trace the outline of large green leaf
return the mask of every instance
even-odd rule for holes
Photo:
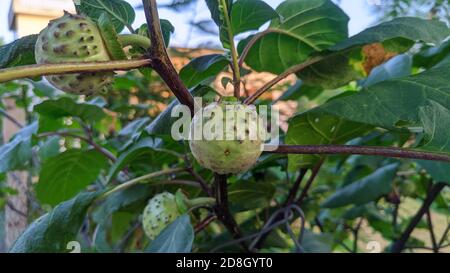
[[[231,22],[234,35],[236,35],[248,31],[253,30],[257,30],[265,23],[274,18],[279,17],[276,11],[266,3],[260,0],[237,0],[233,5],[231,15]]]
[[[435,101],[430,100],[429,103],[431,105],[422,107],[419,110],[419,116],[420,122],[424,130],[425,135],[424,139],[422,139],[420,147],[425,150],[441,152],[450,152],[450,110],[445,108],[440,104]]]
[[[110,169],[108,176],[108,181],[110,181],[125,167],[135,161],[144,159],[149,164],[153,163],[161,165],[168,161],[176,161],[177,159],[176,155],[172,154],[170,150],[164,150],[159,147],[159,143],[152,138],[148,137],[141,140],[137,143],[121,154],[120,156],[114,164]]]
[[[106,117],[106,113],[104,112],[102,108],[92,104],[84,103],[77,103],[73,100],[67,97],[63,97],[55,100],[48,100],[43,102],[39,104],[34,107],[34,111],[40,114],[51,118],[56,119],[64,117],[78,117],[85,121],[98,121]]]
[[[396,38],[396,39],[400,38],[412,41],[421,41],[438,45],[447,37],[450,35],[450,29],[442,22],[434,20],[430,20],[413,17],[402,17],[400,18],[396,18],[392,20],[367,29],[356,35],[349,38],[348,39],[337,44],[330,49],[333,51],[340,51],[352,47],[360,46],[373,43],[378,43],[390,40]]]
[[[267,34],[260,38],[250,50],[245,62],[257,71],[266,71],[278,74],[284,71],[291,66],[301,63],[308,59],[312,53],[318,52],[328,48],[348,37],[348,31],[347,26],[349,18],[341,9],[329,0],[316,0],[304,1],[288,0],[279,5],[276,10],[281,17],[272,20]]]
[[[44,204],[48,204],[53,206],[65,200],[70,199],[96,180],[100,172],[107,164],[107,159],[96,150],[83,151],[85,150],[73,149],[75,150],[68,150],[60,154],[45,161],[42,167],[39,177],[39,181],[36,187],[36,193],[39,200]]]
[[[285,140],[286,144],[295,145],[308,145],[331,144],[342,144],[352,139],[367,133],[372,127],[361,123],[353,122],[331,115],[312,110],[296,116],[289,121],[289,128]],[[288,156],[289,160],[289,168],[291,171],[295,171],[301,168],[309,167],[315,164],[319,158],[319,156],[311,155],[292,155],[294,154]]]
[[[259,182],[242,181],[230,185],[228,194],[230,202],[232,205],[232,207],[238,210],[249,210],[253,209],[262,208],[269,206],[275,192],[275,187],[271,183],[265,182]],[[245,202],[242,201],[245,200]]]
[[[174,101],[170,103],[166,109],[160,114],[159,114],[157,118],[153,120],[151,124],[147,126],[145,130],[151,135],[171,135],[171,129],[174,122],[180,118],[178,117],[172,117],[171,114],[173,109],[179,104],[178,100],[174,100]],[[195,97],[203,97],[209,93],[215,93],[213,89],[209,86],[199,85],[189,92]]]
[[[125,1],[121,0],[78,0],[74,1],[77,10],[95,20],[100,17],[103,12],[107,13],[111,19],[113,25],[118,34],[123,30],[125,26],[131,26],[135,19],[135,12],[133,8],[130,4]]]
[[[357,205],[361,205],[366,204],[388,193],[392,190],[392,183],[400,164],[394,163],[381,168],[377,170],[373,173],[357,181],[337,190],[336,192],[326,199],[322,206],[326,208],[336,208],[352,204]]]
[[[34,49],[37,39],[37,35],[29,35],[16,40],[9,44],[4,45],[0,47],[0,69],[13,66],[25,65],[30,64],[35,64]]]
[[[324,112],[333,115],[352,121],[364,123],[389,129],[399,129],[407,127],[412,127],[423,126],[419,116],[420,108],[429,105],[429,99],[438,102],[446,109],[450,109],[450,63],[449,65],[437,68],[434,68],[420,74],[386,81],[374,85],[364,89],[362,91],[346,97],[337,98],[317,108],[316,111]],[[431,126],[436,126],[432,129],[445,133],[448,127],[439,127],[446,124],[433,123]],[[450,152],[448,145],[445,145],[446,141],[445,139],[440,149],[445,152]],[[444,140],[441,136],[439,139]]]
[[[37,132],[37,122],[35,122],[21,129],[10,141],[10,142],[0,146],[0,173],[24,167],[31,158],[32,154],[31,145],[31,136]]]
[[[42,216],[33,222],[21,235],[10,250],[13,253],[56,253],[69,252],[68,248],[68,243],[75,240],[80,229],[83,223],[88,209],[91,204],[100,193],[81,193],[72,199],[60,204],[50,212]]]
[[[140,208],[141,206],[146,204],[146,202],[151,196],[152,190],[151,192],[152,187],[148,185],[137,185],[114,193],[107,197],[104,203],[97,207],[93,214],[93,218],[98,224],[103,223],[108,220],[111,215],[115,212],[125,210],[136,207]]]
[[[180,72],[180,76],[183,81],[188,88],[192,88],[206,80],[217,76],[221,71],[225,69],[228,64],[228,59],[224,55],[218,54],[211,54],[198,57],[190,61],[187,65],[182,68]]]
[[[366,58],[362,51],[364,45],[376,43],[381,43],[384,49],[388,52],[393,54],[402,53],[409,49],[415,42],[420,41],[427,43],[433,43],[439,45],[446,37],[450,35],[450,31],[444,23],[432,20],[428,20],[417,18],[406,17],[402,18],[397,18],[391,21],[382,23],[376,26],[367,29],[358,34],[343,41],[330,48],[328,55],[325,59],[317,63],[298,73],[298,75],[306,84],[322,86],[326,88],[336,88],[356,79],[362,78],[361,68],[358,64]]]
[[[149,247],[146,250],[146,252],[157,253],[187,253],[191,252],[192,246],[194,239],[194,232],[193,228],[191,224],[189,215],[184,215],[179,217],[162,231],[151,243]]]

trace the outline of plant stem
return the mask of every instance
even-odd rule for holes
[[[229,209],[228,198],[227,179],[226,175],[220,175],[215,172],[215,176],[216,204],[215,211],[218,218],[221,221],[231,234],[234,239],[238,240],[242,238],[242,235],[239,227],[232,215]],[[247,250],[247,245],[243,242],[240,243],[244,250]]]
[[[230,49],[232,57],[232,61],[233,81],[234,91],[234,95],[238,100],[240,97],[240,86],[241,82],[240,69],[237,52],[234,40],[234,35],[231,28],[231,23],[227,4],[225,0],[220,0],[223,7],[224,16],[228,37],[230,44]]]
[[[156,1],[154,0],[142,0],[147,23],[148,27],[149,35],[151,42],[151,46],[149,49],[149,55],[152,61],[152,67],[160,76],[175,95],[181,104],[188,106],[190,108],[192,117],[194,114],[194,99],[179,76],[172,63],[167,53],[162,34]]]
[[[270,33],[274,32],[271,28],[267,29],[254,35],[251,39],[246,45],[241,54],[239,58],[239,62],[238,63],[239,67],[242,67],[249,52],[256,42],[264,36]]]
[[[147,59],[136,59],[132,60],[111,61],[101,62],[68,63],[49,64],[31,65],[13,67],[0,70],[0,83],[23,78],[29,78],[48,75],[91,72],[108,71],[124,71],[151,65],[151,60]]]
[[[123,190],[147,180],[160,176],[185,171],[185,169],[183,168],[170,168],[172,169],[168,169],[155,172],[139,177],[133,179],[119,185],[108,191],[102,195],[101,195],[99,199],[103,199],[112,194],[119,191]],[[151,181],[148,183],[152,183],[156,184],[160,181]]]
[[[43,133],[38,135],[37,137],[39,138],[53,136],[57,136],[68,137],[77,138],[89,144],[90,145],[95,149],[113,162],[115,162],[116,158],[111,152],[99,145],[94,141],[86,137],[80,136],[75,134],[64,132],[46,132],[48,133]]]
[[[293,203],[301,183],[306,174],[308,169],[305,168],[301,168],[298,177],[295,182],[292,188],[290,189],[288,197],[285,202],[284,205],[286,207]]]
[[[15,125],[19,128],[23,128],[25,126],[18,121],[18,120],[13,117],[3,109],[0,108],[0,114],[4,116],[5,118],[9,120]]]
[[[298,199],[295,203],[300,207],[303,203],[304,200],[307,196],[309,190],[319,172],[325,160],[325,158],[323,157],[316,163],[312,170],[311,176],[309,178]]]
[[[198,224],[196,225],[194,231],[195,229],[195,234],[199,233],[201,231],[207,227],[210,223],[218,219],[216,215],[211,215],[207,217]]]
[[[380,156],[398,158],[419,159],[423,160],[438,161],[450,162],[450,155],[439,153],[420,151],[409,149],[390,147],[364,146],[340,145],[279,145],[277,149],[273,151],[268,151],[269,153],[288,154],[299,154],[332,155],[337,155],[341,154],[350,155],[365,155]]]
[[[413,218],[408,226],[401,236],[393,245],[391,249],[393,253],[400,253],[404,249],[407,242],[411,234],[431,205],[435,199],[439,194],[445,187],[447,183],[438,183],[433,185],[421,207]]]
[[[450,224],[448,224],[447,227],[443,233],[441,239],[438,244],[440,249],[441,247],[442,249],[442,246],[446,239],[448,239],[447,235],[450,230]]]
[[[296,65],[289,68],[285,71],[271,80],[244,101],[244,103],[248,105],[253,103],[265,92],[282,80],[286,78],[292,74],[297,73],[311,65],[316,63],[324,59],[324,57],[318,56],[320,57],[316,57],[312,58],[305,62],[301,64]]]
[[[118,35],[118,39],[120,43],[121,43],[123,47],[128,46],[139,46],[145,49],[146,49],[150,48],[151,44],[151,43],[150,39],[142,35],[134,34],[121,34],[123,35]]]
[[[429,231],[432,244],[433,251],[434,253],[438,253],[439,252],[439,248],[434,231],[434,229],[431,216],[430,210],[429,208],[426,212],[426,216],[427,220],[428,228]]]

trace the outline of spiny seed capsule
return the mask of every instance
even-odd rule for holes
[[[181,213],[178,208],[175,201],[175,196],[170,193],[162,193],[153,197],[148,203],[143,212],[143,216],[142,220],[143,228],[147,236],[152,240],[156,238],[164,228],[181,215]]]
[[[244,172],[253,166],[257,161],[262,152],[262,148],[266,135],[264,124],[253,106],[242,105],[236,102],[226,102],[215,102],[205,107],[196,113],[191,124],[190,140],[189,142],[192,153],[198,162],[204,167],[220,174],[235,174]],[[224,129],[222,135],[212,132],[208,138],[203,132],[207,132],[208,120]],[[222,113],[214,120],[210,118],[211,113]],[[242,116],[246,117],[248,115],[255,118],[251,124],[251,118],[237,118]],[[196,131],[202,132],[199,139],[196,135]],[[209,125],[209,129],[215,125]]]
[[[59,63],[93,61],[109,61],[110,57],[106,47],[102,39],[97,39],[94,37],[101,37],[100,31],[96,23],[89,19],[78,15],[73,15],[66,12],[63,17],[50,21],[47,27],[40,32],[37,39],[35,50],[36,63],[40,64],[49,63]],[[69,93],[87,95],[99,92],[106,88],[110,82],[114,73],[110,72],[102,72],[100,73],[92,73],[72,74],[66,75],[66,78],[61,79],[54,75],[46,76],[47,80],[55,87]],[[86,36],[86,30],[90,30],[88,38]],[[85,46],[84,50],[79,49]]]

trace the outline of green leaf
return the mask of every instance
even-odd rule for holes
[[[206,55],[192,59],[186,66],[184,66],[179,73],[181,78],[187,87],[191,88],[211,78],[215,77],[228,66],[228,59],[224,56],[220,54],[212,54],[210,55]]]
[[[31,158],[32,154],[31,145],[31,136],[37,132],[37,122],[35,122],[21,129],[10,141],[10,142],[0,146],[0,173],[9,171],[11,170],[23,168]]]
[[[53,206],[63,201],[73,197],[96,180],[101,170],[107,166],[107,159],[96,150],[92,150],[86,151],[77,149],[69,150],[49,159],[44,162],[39,176],[39,181],[36,187],[37,198],[44,204],[48,204]]]
[[[434,20],[430,20],[413,17],[403,17],[399,18],[396,18],[392,20],[367,29],[356,35],[348,39],[337,44],[330,49],[333,51],[340,51],[351,47],[360,46],[373,43],[379,43],[396,38],[400,38],[412,41],[421,41],[438,45],[446,38],[450,35],[450,29],[442,22]]]
[[[164,43],[165,41],[165,46],[168,47],[170,42],[170,37],[173,32],[174,34],[175,29],[171,22],[165,19],[160,19],[161,29],[163,35]]]
[[[171,113],[175,106],[179,105],[178,100],[173,100],[168,106],[165,110],[154,119],[150,125],[145,128],[146,132],[151,135],[171,135],[171,128],[174,122],[180,118],[178,117],[171,117]],[[195,97],[203,97],[208,94],[215,93],[215,92],[211,87],[203,85],[199,85],[194,88],[189,92]]]
[[[78,117],[85,121],[98,121],[106,117],[106,114],[101,107],[94,105],[86,103],[77,103],[73,100],[67,97],[63,97],[55,100],[48,100],[43,102],[39,104],[34,107],[34,111],[40,114],[51,118],[56,119],[64,117]]]
[[[121,0],[79,0],[75,2],[76,7],[77,11],[88,16],[92,19],[97,20],[101,15],[104,11],[108,14],[117,33],[119,33],[123,30],[125,26],[131,26],[135,19],[135,12],[133,8],[130,4],[125,1]]]
[[[421,160],[417,160],[417,163],[429,173],[435,182],[446,182],[450,187],[450,163],[443,162],[429,161]]]
[[[370,75],[364,81],[362,85],[363,87],[367,87],[382,81],[394,78],[398,78],[408,76],[411,74],[412,64],[412,59],[410,55],[403,54],[393,58],[384,64],[377,67],[372,70]]]
[[[72,199],[62,203],[57,206],[50,212],[42,216],[29,225],[9,251],[13,253],[56,253],[69,252],[66,245],[71,241],[76,240],[77,235],[84,221],[88,208],[100,193],[81,193]]]
[[[159,148],[158,143],[151,138],[148,137],[141,140],[126,151],[120,155],[120,156],[114,164],[110,169],[108,176],[108,181],[110,181],[126,166],[130,164],[135,161],[145,158],[147,164],[156,163],[158,162],[159,164],[163,163],[167,161],[176,161],[177,157],[169,151]]]
[[[93,214],[93,218],[95,222],[99,223],[104,223],[114,212],[118,211],[129,210],[127,209],[135,207],[139,208],[144,207],[151,196],[152,192],[152,188],[148,185],[136,185],[134,186],[114,193],[107,197],[104,203],[97,207]]]
[[[264,208],[269,206],[275,192],[275,187],[271,183],[265,182],[261,182],[242,181],[230,185],[228,195],[230,203],[235,209],[240,210],[250,210],[260,208]],[[242,201],[245,200],[245,202]]]
[[[402,53],[410,49],[413,44],[418,41],[429,43],[440,44],[450,33],[450,31],[444,23],[432,20],[408,17],[405,17],[392,20],[367,29],[358,34],[343,41],[330,48],[330,55],[323,60],[311,66],[296,75],[310,85],[318,85],[328,89],[336,88],[344,85],[353,80],[359,79],[363,77],[360,66],[357,62],[361,62],[366,58],[362,51],[363,46],[375,43],[381,43],[383,48],[388,52],[393,54]]]
[[[443,43],[439,46],[433,47],[428,47],[425,49],[416,54],[413,59],[414,61],[414,65],[417,66],[427,68],[427,69],[432,67],[438,64],[442,61],[446,59],[450,54],[450,40],[447,40],[447,41]]]
[[[316,111],[323,112],[343,118],[351,121],[364,123],[385,128],[389,130],[398,130],[407,127],[412,127],[423,126],[419,115],[421,107],[428,106],[430,100],[440,102],[444,108],[450,109],[450,90],[449,86],[450,72],[450,63],[449,65],[432,69],[417,75],[394,79],[378,83],[352,95],[335,99],[317,108]],[[448,131],[448,127],[440,126],[445,124],[433,123],[434,129],[440,132],[444,132]],[[441,147],[441,151],[446,152],[450,152],[449,148],[444,141]]]
[[[228,28],[232,26],[227,25],[225,17],[228,16],[230,19],[230,12],[232,12],[232,8],[233,2],[232,0],[206,0],[206,3],[211,13],[211,16],[213,20],[219,28],[220,35],[220,39],[224,48],[229,49],[231,48],[231,44],[230,39],[228,33]],[[225,14],[225,7],[228,12],[229,13]]]
[[[328,233],[316,234],[309,230],[305,230],[304,232],[303,239],[301,243],[302,248],[308,253],[329,253],[332,251],[333,239],[333,235]]]
[[[368,132],[372,127],[361,123],[353,122],[331,115],[319,112],[319,111],[312,110],[296,116],[289,121],[289,126],[285,142],[290,145],[310,145],[333,144],[343,144],[350,140],[360,136]],[[292,155],[294,154],[288,156],[289,164],[289,170],[294,171],[298,170],[300,168],[310,167],[316,163],[320,157],[315,155]]]
[[[14,66],[24,65],[31,64],[35,64],[34,50],[37,38],[38,35],[29,35],[16,40],[14,42],[4,45],[0,47],[0,69],[9,67]]]
[[[194,231],[192,226],[188,215],[184,215],[179,217],[162,231],[151,243],[149,247],[146,250],[146,252],[155,253],[187,253],[191,252],[192,246],[194,239]]]
[[[250,50],[246,59],[247,64],[257,71],[266,71],[279,74],[292,66],[306,61],[311,54],[328,48],[348,37],[348,31],[347,26],[349,18],[341,9],[329,0],[318,0],[304,1],[288,0],[279,5],[276,10],[282,19],[277,18],[271,21],[267,34],[259,39]]]
[[[107,13],[103,11],[97,21],[100,31],[101,35],[106,46],[110,57],[114,60],[123,60],[128,59],[123,49],[123,47],[120,43],[118,39],[118,35],[112,24],[111,20]]]
[[[350,204],[359,205],[363,205],[375,200],[384,195],[389,193],[392,189],[392,182],[398,170],[399,164],[395,163],[381,168],[370,175],[365,177],[364,178],[339,189],[332,195],[325,200],[322,206],[326,208],[336,208],[345,206]]]
[[[231,15],[231,20],[232,28],[234,35],[236,35],[248,31],[253,30],[257,30],[265,23],[274,18],[278,17],[277,13],[274,9],[264,2],[260,0],[237,0],[233,5]]]
[[[434,101],[429,100],[429,106],[420,107],[419,112],[419,116],[420,122],[424,129],[425,136],[422,140],[420,144],[420,148],[426,150],[430,151],[443,152],[450,152],[450,141],[449,137],[450,119],[450,110],[445,108],[440,104]]]

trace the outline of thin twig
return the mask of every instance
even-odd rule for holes
[[[327,155],[365,155],[380,156],[398,158],[418,159],[434,161],[439,161],[450,162],[450,155],[441,153],[429,152],[393,147],[362,146],[344,145],[306,145],[302,146],[294,145],[279,145],[278,148],[272,151],[268,151],[268,153],[289,154],[304,154]]]
[[[98,144],[94,141],[86,137],[66,132],[46,132],[48,133],[43,133],[38,135],[37,137],[40,138],[52,136],[56,136],[67,137],[77,138],[87,143],[93,147],[95,149],[113,162],[117,160],[115,156],[109,151]]]
[[[195,229],[195,234],[199,233],[201,231],[206,228],[209,224],[218,219],[216,215],[210,215],[207,217],[195,226],[194,231]]]
[[[103,199],[112,194],[119,191],[124,190],[133,186],[137,184],[142,183],[147,180],[160,176],[170,174],[181,172],[186,170],[183,168],[170,168],[172,169],[168,169],[155,172],[142,176],[138,177],[126,182],[119,185],[113,188],[105,193],[99,197],[99,199]],[[159,182],[157,181],[153,181],[153,183],[157,184]]]
[[[292,204],[292,203],[296,197],[298,190],[302,181],[306,174],[308,169],[304,168],[301,168],[298,177],[295,182],[293,186],[290,190],[287,198],[284,204],[284,206],[288,206],[288,205]]]
[[[325,160],[325,158],[321,158],[315,165],[312,170],[311,176],[309,178],[298,199],[295,203],[299,206],[301,207],[305,198],[307,197],[308,193],[309,190],[319,172]]]
[[[431,216],[430,210],[429,208],[426,212],[426,216],[427,220],[428,228],[430,235],[432,246],[434,253],[438,253],[439,251],[439,245],[438,245],[434,231],[434,229]]]
[[[267,29],[254,35],[248,43],[247,43],[240,56],[238,64],[240,68],[241,67],[242,67],[248,54],[250,50],[255,44],[256,42],[264,36],[270,33],[274,32],[273,29],[269,29],[271,28]]]
[[[263,93],[267,91],[279,82],[292,74],[297,73],[301,71],[309,66],[318,62],[324,59],[325,58],[321,56],[319,57],[314,57],[305,62],[301,64],[296,65],[289,68],[285,71],[277,76],[267,83],[244,101],[244,103],[249,105],[250,104],[254,103]]]
[[[23,128],[25,126],[22,124],[16,119],[10,115],[9,114],[8,112],[3,109],[0,108],[0,114],[2,115],[9,120],[15,125],[19,128]]]
[[[151,66],[151,59],[134,59],[132,60],[111,61],[101,62],[66,63],[50,64],[29,65],[13,67],[0,70],[0,83],[23,78],[29,78],[48,75],[92,72],[111,71],[125,71],[147,66]]]
[[[195,178],[203,190],[208,196],[212,197],[213,195],[213,193],[211,189],[208,185],[206,181],[196,172],[195,171],[190,165],[186,170]]]
[[[448,224],[447,227],[443,233],[440,241],[439,242],[439,247],[441,248],[446,239],[448,239],[447,234],[449,233],[450,229],[450,224]]]
[[[421,207],[413,218],[408,226],[399,239],[393,244],[392,249],[392,253],[400,253],[404,249],[407,242],[411,234],[418,224],[435,199],[445,187],[447,183],[441,183],[434,184],[428,194]]]

